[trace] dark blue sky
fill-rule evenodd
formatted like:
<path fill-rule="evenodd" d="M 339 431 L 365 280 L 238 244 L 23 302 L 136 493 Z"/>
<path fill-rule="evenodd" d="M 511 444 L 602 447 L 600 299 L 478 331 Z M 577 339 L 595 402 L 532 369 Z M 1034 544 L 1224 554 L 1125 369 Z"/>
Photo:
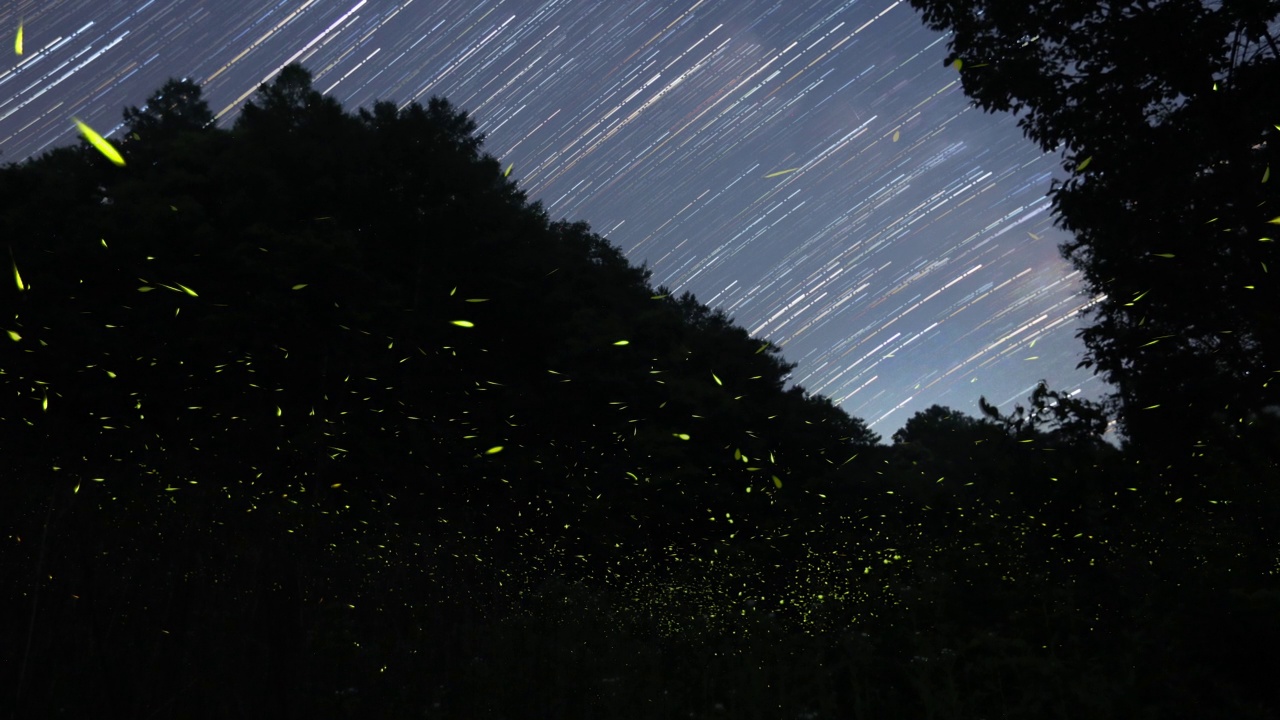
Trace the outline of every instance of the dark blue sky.
<path fill-rule="evenodd" d="M 110 138 L 119 131 L 123 106 L 140 104 L 170 76 L 195 78 L 224 127 L 259 84 L 296 59 L 313 72 L 316 86 L 353 110 L 381 98 L 406 103 L 440 94 L 471 113 L 487 136 L 485 147 L 553 217 L 587 221 L 638 264 L 648 263 L 655 282 L 724 309 L 743 327 L 782 346 L 799 385 L 829 396 L 887 438 L 913 413 L 937 402 L 976 415 L 979 394 L 1007 409 L 1040 381 L 1095 398 L 1107 388 L 1075 365 L 1082 355 L 1076 312 L 1089 301 L 1056 247 L 1066 236 L 1053 226 L 1046 194 L 1061 162 L 1024 140 L 1012 117 L 970 109 L 954 70 L 943 67 L 947 38 L 926 30 L 906 1 L 620 0 L 293 0 L 276 2 L 175 0 L 5 1 L 0 19 L 12 42 L 22 22 L 24 49 L 0 74 L 0 160 L 16 161 L 76 140 L 73 114 Z"/>

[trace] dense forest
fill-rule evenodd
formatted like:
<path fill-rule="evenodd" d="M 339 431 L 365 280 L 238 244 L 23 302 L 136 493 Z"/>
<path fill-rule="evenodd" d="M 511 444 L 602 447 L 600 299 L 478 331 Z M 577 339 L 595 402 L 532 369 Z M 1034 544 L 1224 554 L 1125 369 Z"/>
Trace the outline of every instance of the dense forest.
<path fill-rule="evenodd" d="M 349 111 L 312 88 L 309 71 L 291 64 L 251 99 L 230 129 L 218 129 L 196 83 L 174 79 L 126 116 L 122 140 L 85 142 L 0 168 L 0 227 L 13 277 L 3 288 L 0 423 L 4 696 L 11 717 L 602 718 L 1273 718 L 1279 707 L 1270 657 L 1280 642 L 1280 547 L 1276 533 L 1279 424 L 1263 402 L 1213 415 L 1198 396 L 1165 427 L 1135 413 L 1154 376 L 1116 377 L 1122 398 L 1095 404 L 1043 385 L 1007 416 L 982 399 L 980 418 L 935 405 L 884 440 L 823 397 L 787 385 L 792 367 L 775 344 L 751 336 L 722 312 L 660 286 L 585 223 L 553 220 L 483 148 L 470 117 L 443 99 Z M 1166 357 L 1164 387 L 1216 387 L 1212 375 L 1167 375 L 1180 357 L 1196 368 L 1191 350 Z M 1244 372 L 1220 366 L 1234 398 L 1248 396 Z M 1120 448 L 1101 438 L 1117 416 L 1128 438 Z"/>

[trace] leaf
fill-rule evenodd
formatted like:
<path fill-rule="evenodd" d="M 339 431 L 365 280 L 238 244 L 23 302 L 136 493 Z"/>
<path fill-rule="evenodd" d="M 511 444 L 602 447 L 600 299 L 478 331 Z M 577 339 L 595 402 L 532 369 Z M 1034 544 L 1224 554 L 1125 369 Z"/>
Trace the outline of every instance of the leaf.
<path fill-rule="evenodd" d="M 1269 179 L 1270 171 L 1269 164 L 1265 169 L 1260 183 L 1267 183 Z"/>
<path fill-rule="evenodd" d="M 109 160 L 113 163 L 119 166 L 124 166 L 125 162 L 123 158 L 115 148 L 105 139 L 95 131 L 77 118 L 72 117 L 73 120 L 84 137 Z"/>
<path fill-rule="evenodd" d="M 1076 170 L 1077 172 L 1082 171 L 1088 167 L 1092 160 L 1092 156 L 1089 156 L 1077 165 Z"/>
<path fill-rule="evenodd" d="M 895 131 L 892 138 L 893 143 L 898 141 L 900 136 L 900 132 L 895 130 Z"/>
<path fill-rule="evenodd" d="M 23 53 L 23 23 L 20 22 L 17 32 L 15 42 L 15 52 L 20 57 Z"/>
<path fill-rule="evenodd" d="M 474 327 L 474 323 L 470 321 L 462 320 L 455 320 L 450 322 L 453 325 L 466 328 L 470 328 Z"/>

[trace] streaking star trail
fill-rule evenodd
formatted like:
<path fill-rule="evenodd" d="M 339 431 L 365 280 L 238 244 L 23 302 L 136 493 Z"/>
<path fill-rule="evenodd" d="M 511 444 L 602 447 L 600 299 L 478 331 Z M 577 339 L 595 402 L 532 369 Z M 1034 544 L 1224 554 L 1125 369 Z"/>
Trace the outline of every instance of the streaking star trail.
<path fill-rule="evenodd" d="M 1095 398 L 1107 388 L 1079 368 L 1078 312 L 1092 301 L 1056 248 L 1066 235 L 1053 227 L 1047 192 L 1061 161 L 1023 139 L 1011 116 L 977 113 L 962 93 L 955 67 L 944 67 L 946 38 L 928 30 L 902 0 L 687 1 L 493 0 L 468 3 L 374 0 L 217 3 L 187 0 L 105 3 L 29 0 L 7 4 L 0 15 L 16 39 L 10 66 L 0 71 L 0 144 L 5 162 L 15 162 L 76 141 L 77 129 L 94 128 L 105 154 L 122 126 L 121 109 L 140 103 L 172 76 L 197 79 L 222 126 L 229 125 L 256 88 L 292 61 L 312 71 L 316 86 L 351 110 L 386 98 L 404 105 L 438 95 L 473 113 L 490 154 L 554 217 L 586 220 L 637 263 L 648 263 L 655 282 L 724 310 L 756 336 L 776 341 L 796 367 L 792 381 L 829 396 L 887 438 L 915 411 L 940 403 L 976 415 L 979 394 L 1000 405 L 1025 397 L 1042 377 L 1054 388 Z"/>

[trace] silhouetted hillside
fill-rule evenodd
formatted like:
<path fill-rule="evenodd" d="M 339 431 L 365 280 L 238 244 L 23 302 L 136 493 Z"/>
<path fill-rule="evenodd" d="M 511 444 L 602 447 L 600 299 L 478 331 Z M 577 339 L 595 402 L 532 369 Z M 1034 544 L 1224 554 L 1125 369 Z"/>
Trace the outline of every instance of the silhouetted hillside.
<path fill-rule="evenodd" d="M 1264 717 L 1266 698 L 1233 647 L 1278 640 L 1274 467 L 1262 458 L 1208 458 L 1201 468 L 1149 468 L 1102 441 L 1104 410 L 1039 387 L 1025 410 L 974 419 L 943 407 L 917 414 L 887 447 L 862 421 L 786 382 L 792 365 L 721 312 L 659 286 L 583 222 L 553 221 L 482 148 L 472 120 L 443 100 L 349 112 L 312 89 L 308 72 L 292 65 L 257 93 L 230 130 L 217 130 L 195 84 L 172 80 L 141 109 L 129 108 L 119 167 L 85 143 L 0 169 L 0 233 L 10 249 L 14 282 L 2 292 L 7 343 L 0 372 L 0 515 L 5 521 L 3 653 L 18 716 L 411 717 L 688 717 L 730 697 L 735 717 L 820 707 L 831 717 L 915 716 L 940 709 L 949 717 L 1129 717 L 1152 708 L 1229 708 L 1235 717 Z M 804 667 L 808 686 L 785 680 Z M 972 693 L 943 697 L 958 681 Z"/>

